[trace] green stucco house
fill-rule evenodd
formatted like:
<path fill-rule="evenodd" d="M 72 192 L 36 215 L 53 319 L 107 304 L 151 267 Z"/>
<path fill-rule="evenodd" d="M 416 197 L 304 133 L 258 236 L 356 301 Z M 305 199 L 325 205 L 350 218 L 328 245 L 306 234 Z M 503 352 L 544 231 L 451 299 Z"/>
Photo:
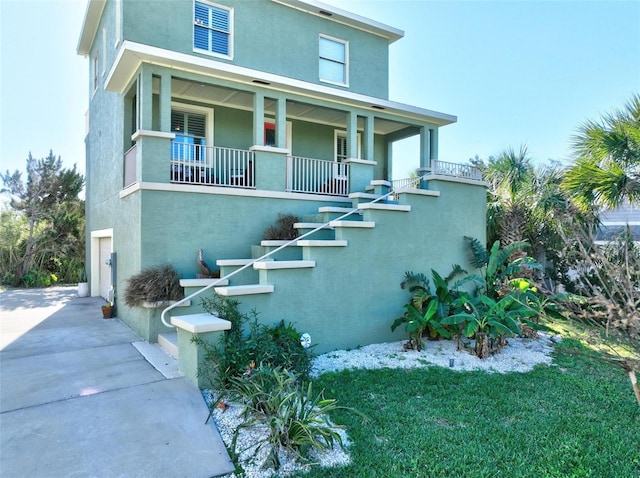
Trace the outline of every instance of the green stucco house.
<path fill-rule="evenodd" d="M 179 324 L 176 346 L 176 329 L 161 324 L 159 308 L 127 308 L 121 298 L 128 279 L 147 267 L 171 263 L 184 279 L 187 295 L 213 280 L 197 278 L 196 254 L 202 248 L 207 263 L 225 275 L 281 244 L 262 240 L 263 232 L 281 213 L 298 215 L 301 235 L 324 224 L 324 228 L 214 287 L 218 294 L 238 297 L 244 310 L 256 309 L 262 322 L 288 321 L 311 336 L 317 352 L 403 338 L 402 332 L 391 333 L 390 326 L 408 298 L 399 285 L 405 270 L 449 272 L 452 264 L 468 265 L 464 235 L 484 239 L 486 186 L 475 167 L 438 161 L 438 130 L 456 121 L 457 117 L 388 99 L 389 45 L 403 38 L 403 31 L 314 0 L 89 0 L 77 51 L 89 59 L 90 98 L 87 115 L 86 164 L 87 261 L 92 296 L 115 294 L 117 316 L 147 341 L 165 343 L 182 357 L 187 332 L 216 333 L 217 327 L 202 319 L 197 297 L 169 312 L 168 323 Z M 420 182 L 391 181 L 394 142 L 413 136 L 419 137 Z M 354 214 L 341 220 L 335 220 L 356 207 Z M 393 190 L 393 195 L 372 201 Z"/>

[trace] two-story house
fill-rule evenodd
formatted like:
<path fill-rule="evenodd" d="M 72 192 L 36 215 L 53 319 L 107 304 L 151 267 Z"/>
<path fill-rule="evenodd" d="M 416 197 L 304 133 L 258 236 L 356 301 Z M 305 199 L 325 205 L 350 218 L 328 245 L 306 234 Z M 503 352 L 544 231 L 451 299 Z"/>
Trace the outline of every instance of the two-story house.
<path fill-rule="evenodd" d="M 438 129 L 456 121 L 455 116 L 392 101 L 388 99 L 389 45 L 404 37 L 400 30 L 314 0 L 89 0 L 77 50 L 89 59 L 90 98 L 87 116 L 86 165 L 87 260 L 92 294 L 106 296 L 113 287 L 119 317 L 151 343 L 169 329 L 160 324 L 157 311 L 127 308 L 120 298 L 129 277 L 152 265 L 171 264 L 186 278 L 197 277 L 196 252 L 203 248 L 207 262 L 227 273 L 275 246 L 262 240 L 263 231 L 282 213 L 299 215 L 301 234 L 326 222 L 324 229 L 216 287 L 218 294 L 237 295 L 244 308 L 255 308 L 265 322 L 288 320 L 318 343 L 318 351 L 360 345 L 402 336 L 390 333 L 390 324 L 401 312 L 407 294 L 398 287 L 405 270 L 449 272 L 452 263 L 468 264 L 464 235 L 485 238 L 485 186 L 475 168 L 438 161 Z M 393 143 L 412 136 L 419 136 L 421 174 L 428 174 L 414 188 L 397 181 L 395 195 L 372 205 L 370 201 L 392 190 Z M 357 214 L 336 223 L 335 218 L 355 207 Z"/>

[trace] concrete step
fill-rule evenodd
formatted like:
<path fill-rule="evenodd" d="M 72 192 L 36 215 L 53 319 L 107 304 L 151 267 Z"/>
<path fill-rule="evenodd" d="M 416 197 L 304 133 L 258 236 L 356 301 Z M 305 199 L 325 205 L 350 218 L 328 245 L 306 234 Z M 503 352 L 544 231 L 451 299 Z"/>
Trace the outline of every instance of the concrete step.
<path fill-rule="evenodd" d="M 326 224 L 321 222 L 302 222 L 294 224 L 294 228 L 298 229 L 298 234 L 301 235 L 305 234 Z M 305 238 L 310 239 L 335 239 L 334 233 L 332 229 L 328 224 L 321 229 L 310 235 Z"/>
<path fill-rule="evenodd" d="M 261 245 L 252 245 L 251 248 L 252 258 L 258 258 L 274 250 L 281 245 L 288 241 L 262 241 Z M 275 260 L 299 260 L 302 258 L 300 249 L 296 247 L 291 246 L 283 249 L 277 252 L 268 258 Z"/>
<path fill-rule="evenodd" d="M 158 345 L 173 357 L 177 359 L 179 353 L 178 349 L 177 332 L 169 332 L 167 333 L 163 333 L 158 335 Z"/>
<path fill-rule="evenodd" d="M 222 276 L 225 276 L 245 266 L 256 259 L 222 259 L 215 262 L 220 268 Z M 248 267 L 230 278 L 230 283 L 234 285 L 246 285 L 255 283 L 258 278 L 252 267 Z M 265 261 L 273 261 L 273 258 L 266 258 Z M 223 285 L 229 285 L 228 283 Z"/>
<path fill-rule="evenodd" d="M 371 221 L 353 221 L 343 220 L 341 221 L 331 221 L 330 225 L 334 228 L 375 228 L 375 222 Z"/>
<path fill-rule="evenodd" d="M 251 284 L 253 285 L 245 285 L 222 287 L 216 287 L 215 292 L 219 295 L 227 297 L 232 296 L 263 294 L 273 293 L 274 289 L 274 285 Z"/>
<path fill-rule="evenodd" d="M 190 332 L 193 333 L 203 333 L 217 331 L 229 330 L 231 327 L 231 322 L 227 321 L 209 313 L 199 313 L 180 316 L 171 316 L 171 323 L 175 326 Z"/>
<path fill-rule="evenodd" d="M 394 204 L 386 203 L 364 203 L 359 206 L 363 211 L 369 210 L 388 211 L 407 212 L 411 212 L 411 206 L 407 205 Z"/>
<path fill-rule="evenodd" d="M 208 286 L 216 281 L 220 281 L 220 279 L 212 278 L 196 278 L 192 279 L 180 279 L 180 285 L 185 288 L 200 288 Z M 228 285 L 229 281 L 225 279 L 218 283 L 221 286 Z"/>
<path fill-rule="evenodd" d="M 349 243 L 345 240 L 299 240 L 297 243 L 298 246 L 303 247 L 346 247 Z"/>
<path fill-rule="evenodd" d="M 351 207 L 329 206 L 321 206 L 318 210 L 322 217 L 322 222 L 328 222 L 332 220 L 336 219 L 345 214 L 355 209 Z M 359 220 L 362 216 L 362 212 L 357 212 L 350 215 L 344 219 L 354 220 Z"/>
<path fill-rule="evenodd" d="M 298 260 L 296 261 L 283 261 L 261 262 L 255 263 L 253 267 L 257 270 L 273 270 L 288 269 L 309 268 L 313 268 L 317 265 L 315 261 L 307 260 Z"/>

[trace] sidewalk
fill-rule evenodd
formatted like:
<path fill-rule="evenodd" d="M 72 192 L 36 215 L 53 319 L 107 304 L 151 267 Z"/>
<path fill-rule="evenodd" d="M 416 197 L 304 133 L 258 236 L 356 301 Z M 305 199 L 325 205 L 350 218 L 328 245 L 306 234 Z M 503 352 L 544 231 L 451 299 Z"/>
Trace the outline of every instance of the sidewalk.
<path fill-rule="evenodd" d="M 233 468 L 218 432 L 212 424 L 205 425 L 208 411 L 198 389 L 183 377 L 167 379 L 145 360 L 132 344 L 141 339 L 116 319 L 102 320 L 99 298 L 77 298 L 75 287 L 56 287 L 45 289 L 19 289 L 0 292 L 0 474 L 3 478 L 28 477 L 210 477 L 232 472 Z"/>

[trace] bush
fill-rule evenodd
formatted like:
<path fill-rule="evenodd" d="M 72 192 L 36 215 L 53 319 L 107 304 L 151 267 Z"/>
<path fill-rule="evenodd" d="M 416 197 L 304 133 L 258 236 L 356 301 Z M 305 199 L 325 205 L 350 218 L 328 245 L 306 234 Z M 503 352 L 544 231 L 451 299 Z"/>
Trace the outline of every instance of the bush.
<path fill-rule="evenodd" d="M 293 326 L 282 321 L 273 327 L 258 323 L 256 311 L 252 311 L 249 315 L 241 313 L 238 308 L 239 301 L 215 295 L 210 298 L 203 298 L 202 305 L 207 311 L 231 322 L 231 329 L 225 332 L 220 344 L 216 346 L 206 346 L 206 360 L 209 366 L 205 371 L 214 388 L 222 389 L 227 387 L 231 378 L 241 376 L 257 365 L 286 369 L 307 380 L 311 369 L 312 355 L 310 349 L 304 349 L 300 342 L 300 334 Z"/>
<path fill-rule="evenodd" d="M 270 226 L 265 230 L 263 238 L 266 240 L 292 240 L 298 238 L 298 233 L 294 226 L 295 223 L 299 222 L 298 216 L 291 214 L 278 214 L 278 218 L 274 224 Z"/>
<path fill-rule="evenodd" d="M 184 298 L 184 291 L 180 284 L 180 278 L 176 270 L 171 265 L 163 265 L 149 268 L 131 277 L 128 281 L 124 296 L 127 306 L 132 307 L 141 307 L 146 302 L 162 302 L 175 301 Z"/>
<path fill-rule="evenodd" d="M 343 446 L 341 437 L 328 419 L 327 413 L 338 408 L 335 399 L 325 399 L 322 392 L 314 395 L 312 383 L 304 384 L 296 374 L 281 368 L 270 368 L 264 365 L 255 370 L 252 375 L 231 378 L 231 392 L 244 402 L 244 422 L 235 430 L 231 455 L 238 456 L 235 446 L 240 431 L 244 428 L 267 428 L 267 435 L 254 443 L 257 452 L 261 447 L 268 446 L 269 451 L 263 467 L 272 467 L 277 470 L 280 466 L 279 452 L 283 449 L 291 451 L 300 459 L 304 461 L 312 449 L 319 450 L 331 449 L 336 442 Z"/>

